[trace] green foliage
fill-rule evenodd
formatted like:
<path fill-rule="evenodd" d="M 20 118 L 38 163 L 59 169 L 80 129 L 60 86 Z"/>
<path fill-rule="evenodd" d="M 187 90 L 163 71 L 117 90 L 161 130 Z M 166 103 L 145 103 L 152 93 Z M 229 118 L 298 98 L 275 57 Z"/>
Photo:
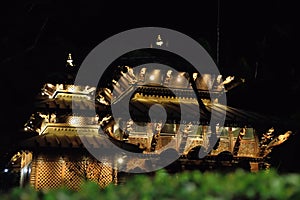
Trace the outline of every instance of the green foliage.
<path fill-rule="evenodd" d="M 95 182 L 84 182 L 79 191 L 73 191 L 63 188 L 48 190 L 36 190 L 29 186 L 22 188 L 14 188 L 9 192 L 0 195 L 0 200 L 76 200 L 103 199 L 116 200 L 123 199 L 140 200 L 163 199 L 169 200 L 184 199 L 188 200 L 197 199 L 213 200 L 234 199 L 248 199 L 275 200 L 300 199 L 300 174 L 288 174 L 280 175 L 276 172 L 271 170 L 267 171 L 260 171 L 256 173 L 251 173 L 240 170 L 228 173 L 208 172 L 202 173 L 198 171 L 193 171 L 174 174 L 169 174 L 163 170 L 159 170 L 154 176 L 136 175 L 129 179 L 122 185 L 109 185 L 102 190 Z"/>

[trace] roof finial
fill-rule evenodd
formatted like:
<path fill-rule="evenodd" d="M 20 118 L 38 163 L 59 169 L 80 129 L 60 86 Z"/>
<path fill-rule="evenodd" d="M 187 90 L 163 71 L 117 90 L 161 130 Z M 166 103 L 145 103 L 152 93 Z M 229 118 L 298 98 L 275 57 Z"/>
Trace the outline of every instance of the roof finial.
<path fill-rule="evenodd" d="M 164 42 L 162 41 L 160 33 L 157 37 L 156 44 L 158 46 L 162 46 Z"/>
<path fill-rule="evenodd" d="M 73 62 L 72 56 L 70 52 L 68 55 L 67 64 L 65 65 L 69 66 L 74 67 L 75 65 Z"/>

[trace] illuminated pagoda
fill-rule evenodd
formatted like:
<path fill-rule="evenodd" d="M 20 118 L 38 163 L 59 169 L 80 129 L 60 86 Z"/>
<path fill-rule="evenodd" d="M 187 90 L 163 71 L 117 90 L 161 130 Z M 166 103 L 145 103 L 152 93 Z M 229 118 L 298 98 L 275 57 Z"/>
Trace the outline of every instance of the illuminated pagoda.
<path fill-rule="evenodd" d="M 36 134 L 23 142 L 17 147 L 21 150 L 10 160 L 15 163 L 19 163 L 20 171 L 20 185 L 22 186 L 28 183 L 37 189 L 48 188 L 56 188 L 62 185 L 74 190 L 78 189 L 82 180 L 92 180 L 97 182 L 101 187 L 105 187 L 109 183 L 116 182 L 116 171 L 109 165 L 105 163 L 101 163 L 94 158 L 86 151 L 82 142 L 76 133 L 80 129 L 85 131 L 85 139 L 95 143 L 94 137 L 101 137 L 98 135 L 99 123 L 99 117 L 90 113 L 94 108 L 94 104 L 91 98 L 96 89 L 95 87 L 82 86 L 74 86 L 72 83 L 76 70 L 71 55 L 69 53 L 66 66 L 67 74 L 53 75 L 54 79 L 53 82 L 46 82 L 37 96 L 37 100 L 35 106 L 36 109 L 24 125 L 24 134 Z M 77 113 L 72 113 L 72 102 L 78 106 L 78 110 L 84 110 L 85 115 L 81 116 Z"/>
<path fill-rule="evenodd" d="M 219 95 L 243 83 L 244 79 L 233 76 L 223 77 L 210 74 L 199 74 L 184 61 L 174 58 L 166 52 L 148 50 L 144 51 L 131 52 L 121 57 L 111 64 L 101 78 L 97 87 L 85 85 L 74 85 L 74 80 L 77 70 L 70 53 L 67 61 L 67 75 L 62 78 L 50 80 L 44 84 L 38 95 L 35 104 L 35 109 L 24 126 L 24 134 L 34 133 L 36 135 L 21 142 L 17 147 L 17 152 L 11 159 L 12 166 L 19 169 L 21 186 L 30 183 L 35 189 L 56 188 L 63 185 L 69 188 L 77 190 L 83 180 L 91 180 L 97 182 L 102 188 L 112 183 L 117 184 L 121 182 L 121 171 L 132 172 L 136 171 L 147 172 L 153 168 L 159 168 L 160 163 L 154 161 L 168 155 L 178 155 L 177 159 L 164 167 L 171 172 L 178 172 L 191 169 L 206 170 L 221 168 L 235 168 L 242 167 L 252 172 L 270 167 L 267 158 L 273 147 L 282 143 L 290 136 L 291 131 L 287 130 L 284 134 L 277 133 L 273 119 L 254 113 L 237 109 L 232 107 L 220 104 L 218 100 Z M 137 158 L 126 157 L 116 153 L 107 153 L 107 159 L 98 159 L 89 152 L 100 150 L 105 153 L 111 151 L 111 144 L 115 145 L 124 150 L 140 154 Z M 113 116 L 112 106 L 118 109 L 120 116 L 126 116 L 126 109 L 122 109 L 124 102 L 129 99 L 129 116 L 123 117 Z M 219 116 L 225 116 L 224 125 L 217 122 L 210 125 L 210 117 L 214 112 L 216 120 Z M 181 122 L 181 112 L 183 108 L 190 113 L 185 121 Z M 166 112 L 166 120 L 162 123 L 162 115 L 158 110 L 163 108 Z M 175 69 L 165 68 L 158 65 L 145 63 L 162 63 Z M 160 104 L 160 108 L 149 111 L 154 104 Z M 206 154 L 203 158 L 198 158 L 201 152 Z M 196 121 L 199 112 L 201 117 Z M 107 138 L 112 143 L 107 144 Z"/>

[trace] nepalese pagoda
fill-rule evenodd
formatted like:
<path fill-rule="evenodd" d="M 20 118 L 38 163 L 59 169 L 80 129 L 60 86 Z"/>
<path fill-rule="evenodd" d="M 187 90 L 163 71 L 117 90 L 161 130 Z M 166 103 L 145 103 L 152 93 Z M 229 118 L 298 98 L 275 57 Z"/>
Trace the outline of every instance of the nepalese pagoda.
<path fill-rule="evenodd" d="M 244 82 L 241 78 L 230 76 L 223 79 L 222 74 L 216 77 L 211 74 L 201 74 L 186 67 L 181 67 L 183 63 L 175 61 L 170 63 L 164 62 L 155 53 L 151 55 L 134 52 L 129 56 L 122 57 L 108 67 L 98 86 L 74 85 L 74 79 L 77 68 L 74 64 L 70 53 L 67 63 L 68 74 L 62 79 L 47 80 L 36 97 L 35 109 L 24 126 L 23 134 L 33 133 L 36 135 L 21 142 L 17 147 L 16 153 L 11 159 L 11 166 L 19 170 L 21 187 L 30 183 L 35 189 L 56 188 L 63 185 L 76 191 L 80 186 L 82 180 L 91 180 L 97 182 L 99 186 L 104 187 L 111 183 L 118 184 L 122 181 L 122 172 L 147 172 L 151 169 L 159 168 L 159 162 L 154 161 L 161 156 L 178 154 L 178 159 L 164 167 L 171 172 L 178 172 L 186 170 L 211 170 L 219 168 L 243 168 L 252 172 L 269 168 L 268 156 L 273 147 L 280 144 L 290 137 L 291 131 L 287 130 L 283 133 L 277 133 L 273 119 L 258 114 L 223 105 L 218 102 L 218 95 Z M 112 116 L 112 104 L 122 111 L 118 106 L 125 98 L 129 99 L 129 118 Z M 139 154 L 137 158 L 126 157 L 116 153 L 105 153 L 111 151 L 111 144 L 115 145 L 122 149 Z M 159 104 L 166 112 L 166 121 L 162 123 L 159 112 L 150 113 L 149 108 L 155 104 Z M 165 69 L 147 63 L 154 57 L 157 61 L 173 67 L 177 70 Z M 212 113 L 217 117 L 225 114 L 224 125 L 209 122 Z M 190 121 L 181 122 L 180 117 L 181 113 L 180 106 L 189 112 Z M 89 152 L 100 149 L 104 156 L 109 155 L 107 159 L 98 159 Z M 201 152 L 207 153 L 205 157 L 198 157 Z M 184 104 L 178 106 L 178 100 L 182 100 Z M 201 117 L 197 119 L 198 109 Z M 109 138 L 110 144 L 105 142 Z"/>

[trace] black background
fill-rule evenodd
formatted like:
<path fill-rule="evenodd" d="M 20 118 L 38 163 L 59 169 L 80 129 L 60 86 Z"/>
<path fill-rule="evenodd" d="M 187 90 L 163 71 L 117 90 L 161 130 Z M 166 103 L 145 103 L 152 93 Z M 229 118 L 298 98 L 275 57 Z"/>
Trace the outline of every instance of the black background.
<path fill-rule="evenodd" d="M 218 10 L 218 0 L 196 2 L 182 1 L 165 2 L 159 1 L 118 2 L 114 1 L 92 1 L 28 0 L 1 2 L 0 34 L 1 96 L 1 152 L 3 153 L 21 138 L 19 131 L 31 114 L 35 95 L 39 92 L 43 82 L 50 74 L 63 72 L 65 68 L 65 61 L 70 51 L 78 67 L 85 57 L 94 47 L 107 38 L 122 31 L 133 28 L 151 26 L 170 28 L 181 32 L 200 42 L 216 61 Z M 221 73 L 241 76 L 246 78 L 246 83 L 232 90 L 228 96 L 228 104 L 235 107 L 252 110 L 264 114 L 268 114 L 277 116 L 288 122 L 300 120 L 300 110 L 298 93 L 300 84 L 299 76 L 300 72 L 298 60 L 298 11 L 295 3 L 283 0 L 265 1 L 253 0 L 235 1 L 231 0 L 225 1 L 220 0 L 219 8 L 220 46 L 219 68 Z M 300 171 L 300 163 L 297 156 L 299 148 L 299 137 L 296 133 L 293 138 L 274 150 L 274 163 L 283 171 Z"/>

